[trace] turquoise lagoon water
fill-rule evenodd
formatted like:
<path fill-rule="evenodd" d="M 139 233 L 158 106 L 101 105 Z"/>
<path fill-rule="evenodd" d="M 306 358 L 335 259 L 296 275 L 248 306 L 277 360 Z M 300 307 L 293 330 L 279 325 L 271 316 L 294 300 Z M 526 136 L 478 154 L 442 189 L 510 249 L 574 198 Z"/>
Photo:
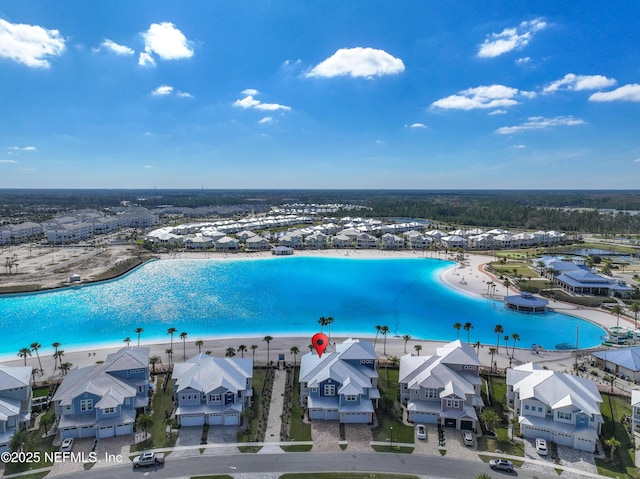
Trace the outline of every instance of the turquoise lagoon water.
<path fill-rule="evenodd" d="M 391 336 L 408 334 L 417 339 L 456 340 L 455 322 L 472 322 L 471 341 L 495 344 L 497 337 L 493 332 L 495 324 L 502 324 L 506 334 L 519 333 L 518 348 L 538 344 L 547 349 L 575 347 L 576 325 L 580 325 L 580 347 L 591 347 L 600 344 L 605 332 L 596 325 L 574 317 L 552 312 L 528 315 L 507 310 L 501 302 L 469 296 L 449 288 L 438 280 L 439 274 L 453 263 L 429 258 L 369 260 L 342 258 L 282 257 L 265 259 L 201 260 L 167 260 L 148 263 L 118 280 L 50 292 L 0 297 L 0 315 L 2 327 L 0 355 L 15 357 L 19 349 L 37 341 L 47 352 L 54 341 L 62 343 L 63 349 L 120 344 L 126 336 L 136 341 L 135 327 L 143 327 L 141 341 L 168 340 L 167 329 L 172 327 L 188 333 L 188 341 L 216 336 L 235 337 L 246 336 L 311 334 L 320 330 L 316 320 L 322 316 L 333 316 L 332 334 L 375 335 L 375 325 L 389 325 Z M 460 338 L 466 341 L 467 333 L 461 329 Z"/>

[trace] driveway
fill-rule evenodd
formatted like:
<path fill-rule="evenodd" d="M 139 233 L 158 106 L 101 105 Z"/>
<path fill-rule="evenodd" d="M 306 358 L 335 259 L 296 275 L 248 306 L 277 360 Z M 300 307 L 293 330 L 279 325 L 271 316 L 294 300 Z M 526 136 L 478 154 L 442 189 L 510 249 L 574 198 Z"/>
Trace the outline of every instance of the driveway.
<path fill-rule="evenodd" d="M 207 441 L 207 445 L 222 445 L 215 447 L 207 447 L 203 454 L 208 455 L 215 455 L 234 454 L 238 452 L 237 446 L 227 446 L 226 444 L 237 443 L 237 438 L 238 426 L 209 426 Z"/>
<path fill-rule="evenodd" d="M 124 435 L 101 439 L 98 442 L 95 450 L 97 455 L 98 461 L 92 468 L 115 466 L 120 464 L 129 462 L 129 455 L 131 444 L 131 435 Z M 118 454 L 122 460 L 122 462 L 118 462 Z"/>
<path fill-rule="evenodd" d="M 81 462 L 63 461 L 65 462 L 55 462 L 47 477 L 52 477 L 84 471 L 84 464 Z M 84 452 L 87 457 L 89 453 L 92 449 L 96 438 L 86 438 L 84 439 L 75 439 L 73 445 L 72 452 L 76 454 Z"/>
<path fill-rule="evenodd" d="M 594 455 L 590 453 L 576 450 L 566 446 L 557 446 L 558 455 L 560 459 L 560 464 L 587 472 L 597 474 L 597 469 Z M 525 457 L 547 462 L 549 467 L 553 467 L 553 461 L 550 455 L 546 456 L 540 456 L 535 449 L 535 439 L 530 439 L 524 438 L 524 447 Z M 521 468 L 525 470 L 548 474 L 550 472 L 548 467 L 526 462 Z M 584 476 L 567 471 L 562 473 L 562 478 L 575 479 L 580 479 Z"/>
<path fill-rule="evenodd" d="M 311 423 L 312 429 L 312 439 L 314 443 L 312 450 L 314 452 L 332 452 L 341 451 L 339 444 L 340 433 L 339 428 L 339 422 L 323 421 L 314 421 Z"/>
<path fill-rule="evenodd" d="M 348 443 L 347 450 L 351 452 L 359 451 L 360 452 L 369 452 L 372 450 L 370 442 L 372 441 L 372 437 L 371 426 L 364 424 L 345 424 L 345 435 Z"/>
<path fill-rule="evenodd" d="M 178 449 L 171 452 L 171 456 L 177 457 L 194 456 L 199 456 L 200 454 L 201 439 L 203 430 L 203 426 L 193 426 L 191 427 L 180 427 L 178 430 L 178 437 L 176 443 L 176 447 L 185 446 L 191 446 L 183 450 Z"/>

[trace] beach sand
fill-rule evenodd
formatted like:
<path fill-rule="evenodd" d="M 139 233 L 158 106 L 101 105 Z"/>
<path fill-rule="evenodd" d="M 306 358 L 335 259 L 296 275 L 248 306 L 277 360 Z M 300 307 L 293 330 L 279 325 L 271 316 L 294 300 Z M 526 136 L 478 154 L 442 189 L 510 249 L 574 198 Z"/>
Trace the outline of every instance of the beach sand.
<path fill-rule="evenodd" d="M 209 351 L 215 356 L 224 356 L 228 347 L 237 349 L 242 343 L 248 347 L 243 357 L 254 357 L 250 345 L 257 345 L 255 360 L 258 364 L 267 362 L 267 350 L 269 350 L 269 360 L 276 361 L 281 353 L 287 362 L 293 362 L 294 357 L 290 350 L 295 345 L 300 351 L 296 359 L 309 351 L 310 337 L 274 335 L 268 347 L 262 337 L 243 337 L 242 332 L 238 331 L 239 337 L 213 337 L 209 338 L 189 337 L 184 343 L 175 335 L 173 343 L 173 362 L 182 362 L 198 353 L 197 340 L 203 340 L 202 352 Z M 498 285 L 492 298 L 500 301 L 506 292 L 500 281 L 485 272 L 483 266 L 492 260 L 489 256 L 467 254 L 464 264 L 456 263 L 442 273 L 440 279 L 448 286 L 475 296 L 487 296 L 487 282 L 494 280 Z M 435 257 L 433 253 L 413 251 L 343 250 L 323 250 L 295 251 L 296 256 L 344 257 L 365 259 L 412 258 Z M 445 342 L 411 339 L 407 343 L 401 338 L 387 336 L 386 340 L 379 334 L 376 343 L 376 350 L 381 360 L 393 356 L 400 357 L 406 353 L 416 353 L 414 346 L 418 344 L 422 347 L 419 355 L 430 355 Z M 574 351 L 545 351 L 535 354 L 528 348 L 516 348 L 515 357 L 511 361 L 514 365 L 531 361 L 558 370 L 571 370 L 575 356 Z M 63 361 L 71 363 L 73 367 L 90 365 L 105 359 L 108 354 L 127 345 L 96 349 L 88 346 L 79 350 L 66 350 L 62 341 L 61 349 L 65 350 Z M 616 317 L 600 310 L 553 302 L 549 306 L 558 311 L 580 317 L 606 327 L 616 326 Z M 199 259 L 214 258 L 227 260 L 256 258 L 271 258 L 278 260 L 270 252 L 227 254 L 198 252 L 173 255 L 161 255 L 163 260 L 187 258 Z M 36 377 L 37 382 L 59 379 L 63 376 L 55 370 L 50 345 L 44 343 L 40 358 L 44 372 Z M 140 345 L 150 347 L 150 356 L 160 356 L 162 363 L 160 367 L 169 364 L 166 350 L 170 348 L 170 342 L 153 343 L 145 341 L 143 334 Z M 503 345 L 494 359 L 500 369 L 511 365 Z M 489 348 L 496 345 L 486 344 L 478 351 L 481 362 L 488 366 L 490 362 Z M 9 366 L 20 366 L 25 364 L 21 358 L 5 360 L 1 364 Z M 372 321 L 371 335 L 358 335 L 353 337 L 375 340 L 375 321 Z M 333 343 L 343 342 L 346 336 L 331 336 L 331 345 L 328 350 L 333 350 Z M 38 360 L 35 354 L 27 360 L 27 365 L 39 368 Z M 131 347 L 137 344 L 137 337 L 132 333 Z M 511 289 L 508 294 L 515 294 L 515 290 Z M 620 317 L 621 324 L 626 320 Z M 238 350 L 237 357 L 242 356 Z"/>

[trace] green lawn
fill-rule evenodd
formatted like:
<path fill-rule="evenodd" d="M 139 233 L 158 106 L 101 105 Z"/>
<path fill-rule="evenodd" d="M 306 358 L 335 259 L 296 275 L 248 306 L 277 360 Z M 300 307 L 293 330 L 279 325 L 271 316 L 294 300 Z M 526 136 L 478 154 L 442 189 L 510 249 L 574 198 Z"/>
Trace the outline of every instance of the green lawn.
<path fill-rule="evenodd" d="M 155 448 L 172 447 L 175 445 L 178 431 L 174 429 L 172 437 L 167 437 L 165 417 L 166 418 L 173 408 L 173 381 L 170 380 L 164 393 L 161 387 L 163 379 L 163 375 L 156 375 L 157 386 L 151 399 L 152 403 L 152 411 L 153 425 L 148 431 L 150 437 L 146 440 L 140 443 L 131 445 L 131 452 L 135 452 Z"/>
<path fill-rule="evenodd" d="M 381 396 L 377 413 L 378 427 L 372 429 L 373 437 L 374 441 L 390 441 L 393 427 L 393 442 L 414 443 L 414 427 L 403 424 L 401 420 L 402 411 L 398 399 L 399 394 L 398 383 L 399 370 L 395 368 L 378 368 L 379 377 L 378 384 Z"/>
<path fill-rule="evenodd" d="M 255 442 L 258 431 L 259 418 L 263 408 L 267 408 L 270 406 L 264 403 L 264 400 L 261 395 L 266 375 L 266 369 L 260 368 L 254 368 L 252 380 L 253 392 L 252 408 L 244 414 L 250 419 L 250 427 L 247 429 L 241 429 L 238 434 L 238 442 Z M 246 449 L 247 452 L 256 452 L 252 449 Z"/>
<path fill-rule="evenodd" d="M 44 397 L 48 395 L 50 391 L 50 386 L 45 386 L 41 387 L 33 388 L 32 395 L 33 398 Z"/>
<path fill-rule="evenodd" d="M 296 372 L 292 397 L 292 405 L 291 418 L 289 432 L 289 437 L 291 441 L 309 441 L 312 439 L 311 432 L 311 425 L 303 422 L 304 414 L 304 407 L 300 405 L 300 401 L 299 397 L 300 393 L 299 376 L 299 369 L 296 369 Z"/>
<path fill-rule="evenodd" d="M 524 449 L 523 444 L 519 441 L 513 441 L 508 432 L 508 407 L 506 403 L 506 379 L 499 377 L 487 376 L 487 382 L 485 382 L 482 391 L 482 396 L 486 408 L 490 408 L 494 410 L 499 417 L 503 418 L 502 423 L 497 425 L 494 429 L 497 437 L 489 437 L 485 435 L 478 439 L 478 451 L 494 452 L 498 450 L 506 454 L 518 456 L 524 456 Z M 487 394 L 485 385 L 489 385 L 489 396 Z"/>
<path fill-rule="evenodd" d="M 30 451 L 39 452 L 40 460 L 37 462 L 32 462 L 12 463 L 6 464 L 4 474 L 7 475 L 52 466 L 52 463 L 45 461 L 44 453 L 57 451 L 58 449 L 53 446 L 54 435 L 45 439 L 41 438 L 45 433 L 45 429 L 41 425 L 39 429 L 28 434 L 26 451 Z M 52 406 L 46 413 L 47 416 L 55 416 L 54 408 Z"/>
<path fill-rule="evenodd" d="M 602 428 L 601 438 L 603 443 L 609 438 L 614 437 L 620 442 L 620 446 L 614 452 L 615 463 L 609 462 L 609 451 L 608 446 L 604 445 L 607 456 L 606 460 L 595 459 L 599 474 L 610 477 L 629 478 L 633 478 L 637 477 L 634 462 L 634 455 L 633 444 L 622 420 L 626 415 L 630 415 L 632 411 L 630 403 L 628 399 L 607 394 L 602 394 L 603 400 L 601 407 L 601 411 L 604 421 Z"/>

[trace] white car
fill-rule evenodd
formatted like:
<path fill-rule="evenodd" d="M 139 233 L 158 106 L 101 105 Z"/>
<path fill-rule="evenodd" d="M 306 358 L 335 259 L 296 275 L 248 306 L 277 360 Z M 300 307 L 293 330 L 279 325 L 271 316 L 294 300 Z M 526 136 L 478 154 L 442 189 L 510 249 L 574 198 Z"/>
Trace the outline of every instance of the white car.
<path fill-rule="evenodd" d="M 546 440 L 541 438 L 536 438 L 535 443 L 536 450 L 538 454 L 542 456 L 546 456 L 548 454 L 548 450 Z"/>
<path fill-rule="evenodd" d="M 427 436 L 426 429 L 425 425 L 419 424 L 417 425 L 416 426 L 416 437 L 421 440 L 425 440 Z"/>
<path fill-rule="evenodd" d="M 473 435 L 471 431 L 463 431 L 463 442 L 465 446 L 473 446 L 474 442 Z"/>
<path fill-rule="evenodd" d="M 72 450 L 74 439 L 72 438 L 66 438 L 68 439 L 64 439 L 61 445 L 60 450 L 62 452 L 68 452 Z"/>

